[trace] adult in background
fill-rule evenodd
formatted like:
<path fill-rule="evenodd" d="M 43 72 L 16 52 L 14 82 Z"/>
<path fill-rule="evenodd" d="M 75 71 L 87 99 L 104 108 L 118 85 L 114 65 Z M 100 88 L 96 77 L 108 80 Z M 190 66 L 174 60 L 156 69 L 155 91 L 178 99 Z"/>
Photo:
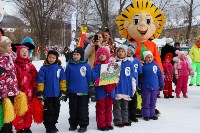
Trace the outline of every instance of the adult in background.
<path fill-rule="evenodd" d="M 106 29 L 103 33 L 104 40 L 105 46 L 108 46 L 110 50 L 109 53 L 110 51 L 110 57 L 115 57 L 115 54 L 116 46 L 111 37 L 111 35 L 109 31 L 109 29 Z"/>
<path fill-rule="evenodd" d="M 88 43 L 89 45 L 92 40 L 94 36 L 95 35 L 89 35 L 87 39 L 86 37 L 86 40 L 84 42 L 84 51 L 88 45 Z"/>
<path fill-rule="evenodd" d="M 190 82 L 189 86 L 193 86 L 191 85 L 196 84 L 198 86 L 200 86 L 200 39 L 197 39 L 196 42 L 192 47 L 189 53 L 190 56 L 192 60 L 192 68 L 197 74 L 194 75 L 194 77 L 190 77 Z"/>
<path fill-rule="evenodd" d="M 84 59 L 89 61 L 88 62 L 88 63 L 91 67 L 92 68 L 94 67 L 94 63 L 96 59 L 95 60 L 96 54 L 96 50 L 97 52 L 98 48 L 104 46 L 103 42 L 104 38 L 103 37 L 103 33 L 101 32 L 97 32 L 94 36 L 93 42 L 92 40 L 89 45 L 88 44 L 85 50 Z M 95 102 L 96 100 L 95 94 L 96 94 L 94 86 L 92 89 L 91 87 L 90 93 L 90 97 L 92 102 Z"/>
<path fill-rule="evenodd" d="M 174 42 L 172 38 L 167 38 L 166 40 L 166 44 L 163 48 L 162 46 L 161 53 L 161 61 L 164 62 L 165 56 L 167 53 L 172 53 L 174 58 L 175 54 L 175 49 L 173 45 L 174 45 Z"/>
<path fill-rule="evenodd" d="M 67 45 L 64 49 L 64 53 L 63 53 L 66 59 L 66 62 L 70 61 L 69 60 L 72 56 L 72 52 L 68 46 Z"/>

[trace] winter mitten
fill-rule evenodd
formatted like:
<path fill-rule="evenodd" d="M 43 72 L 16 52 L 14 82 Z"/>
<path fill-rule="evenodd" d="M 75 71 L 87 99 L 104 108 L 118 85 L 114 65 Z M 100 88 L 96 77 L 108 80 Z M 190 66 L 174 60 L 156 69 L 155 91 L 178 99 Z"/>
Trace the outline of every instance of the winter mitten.
<path fill-rule="evenodd" d="M 160 87 L 159 90 L 159 91 L 163 91 L 164 89 L 164 87 Z"/>
<path fill-rule="evenodd" d="M 46 100 L 45 99 L 43 95 L 43 92 L 39 91 L 38 91 L 37 95 L 39 100 L 42 101 Z"/>
<path fill-rule="evenodd" d="M 6 69 L 2 67 L 0 67 L 0 75 L 5 72 Z"/>
<path fill-rule="evenodd" d="M 59 98 L 60 101 L 62 101 L 66 102 L 67 100 L 65 92 L 64 94 L 63 92 Z"/>
<path fill-rule="evenodd" d="M 99 78 L 95 80 L 94 84 L 95 86 L 99 86 L 100 78 Z"/>
<path fill-rule="evenodd" d="M 141 95 L 142 91 L 141 88 L 141 84 L 138 84 L 137 88 L 136 86 L 136 89 L 139 95 Z"/>
<path fill-rule="evenodd" d="M 94 89 L 94 84 L 90 84 L 89 87 L 89 97 L 92 95 L 93 91 L 95 88 Z"/>
<path fill-rule="evenodd" d="M 113 93 L 112 92 L 115 88 L 117 85 L 115 82 L 114 84 L 104 85 L 102 86 L 104 87 L 107 94 Z"/>

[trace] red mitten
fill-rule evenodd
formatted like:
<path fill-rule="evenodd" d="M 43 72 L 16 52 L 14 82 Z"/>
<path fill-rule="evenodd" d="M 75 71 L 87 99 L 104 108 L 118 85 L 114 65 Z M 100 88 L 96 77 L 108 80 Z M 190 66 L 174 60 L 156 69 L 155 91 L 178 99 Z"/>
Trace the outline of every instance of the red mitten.
<path fill-rule="evenodd" d="M 115 84 L 103 85 L 103 86 L 105 89 L 107 94 L 113 93 L 112 92 L 115 88 L 117 85 L 117 83 L 113 83 Z"/>
<path fill-rule="evenodd" d="M 99 78 L 95 80 L 94 84 L 95 86 L 99 86 L 100 78 Z"/>

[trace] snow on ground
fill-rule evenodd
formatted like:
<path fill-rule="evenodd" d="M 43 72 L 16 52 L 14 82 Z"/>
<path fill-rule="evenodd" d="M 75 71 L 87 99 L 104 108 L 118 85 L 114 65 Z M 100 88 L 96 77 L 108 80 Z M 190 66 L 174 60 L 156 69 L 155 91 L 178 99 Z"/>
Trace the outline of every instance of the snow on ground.
<path fill-rule="evenodd" d="M 158 120 L 154 121 L 155 120 L 151 120 L 147 122 L 140 118 L 138 123 L 132 123 L 132 126 L 128 127 L 120 128 L 114 127 L 114 130 L 110 131 L 107 132 L 112 133 L 117 133 L 121 132 L 132 133 L 196 133 L 200 132 L 200 87 L 194 86 L 192 86 L 188 88 L 188 94 L 189 98 L 179 98 L 165 99 L 163 98 L 163 94 L 161 94 L 162 98 L 159 98 L 157 102 L 157 109 L 161 110 L 161 115 L 160 115 Z M 68 119 L 69 117 L 69 113 L 68 102 L 61 102 L 61 108 L 59 120 L 57 124 L 57 128 L 59 129 L 59 133 L 70 133 L 70 131 L 68 131 L 69 127 Z M 89 112 L 90 124 L 89 124 L 87 133 L 100 133 L 103 131 L 98 131 L 96 126 L 95 109 L 95 104 L 96 103 L 93 102 L 89 103 Z M 45 133 L 45 129 L 43 125 L 44 124 L 36 125 L 38 124 L 33 124 L 31 128 L 31 130 L 35 133 Z M 43 61 L 33 61 L 33 63 L 36 67 L 38 71 L 41 65 L 42 65 Z M 77 130 L 74 132 L 78 132 Z"/>

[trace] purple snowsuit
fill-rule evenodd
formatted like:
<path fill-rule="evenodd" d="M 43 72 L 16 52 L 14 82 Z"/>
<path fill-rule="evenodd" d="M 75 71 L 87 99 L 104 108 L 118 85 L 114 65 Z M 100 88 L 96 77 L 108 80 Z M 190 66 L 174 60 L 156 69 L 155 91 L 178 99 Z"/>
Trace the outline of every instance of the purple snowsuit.
<path fill-rule="evenodd" d="M 163 76 L 162 78 L 162 73 L 158 65 L 153 61 L 154 62 L 148 63 L 144 63 L 144 64 L 142 68 L 143 77 L 142 80 L 142 114 L 143 117 L 154 117 L 155 115 L 155 110 L 157 97 L 158 91 L 161 87 L 162 89 L 164 85 Z"/>

